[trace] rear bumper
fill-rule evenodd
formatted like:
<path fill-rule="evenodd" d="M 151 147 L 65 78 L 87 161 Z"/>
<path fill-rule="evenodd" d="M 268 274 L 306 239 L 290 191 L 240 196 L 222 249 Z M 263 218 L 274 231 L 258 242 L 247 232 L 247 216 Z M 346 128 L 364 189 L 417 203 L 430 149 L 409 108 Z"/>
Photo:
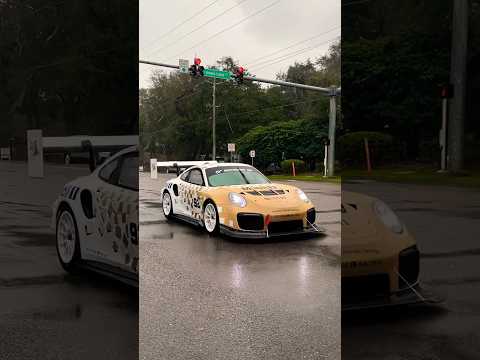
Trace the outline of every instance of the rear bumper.
<path fill-rule="evenodd" d="M 427 289 L 418 284 L 410 288 L 404 289 L 386 296 L 380 296 L 369 298 L 361 298 L 355 297 L 347 299 L 342 298 L 342 311 L 362 310 L 398 306 L 416 304 L 436 304 L 442 302 L 444 299 L 438 296 Z"/>
<path fill-rule="evenodd" d="M 281 237 L 291 236 L 295 235 L 299 236 L 304 235 L 313 235 L 322 233 L 324 231 L 319 226 L 311 227 L 299 231 L 287 232 L 281 232 L 269 233 L 266 231 L 241 230 L 228 227 L 224 225 L 220 225 L 220 233 L 234 238 L 255 239 L 261 239 Z"/>

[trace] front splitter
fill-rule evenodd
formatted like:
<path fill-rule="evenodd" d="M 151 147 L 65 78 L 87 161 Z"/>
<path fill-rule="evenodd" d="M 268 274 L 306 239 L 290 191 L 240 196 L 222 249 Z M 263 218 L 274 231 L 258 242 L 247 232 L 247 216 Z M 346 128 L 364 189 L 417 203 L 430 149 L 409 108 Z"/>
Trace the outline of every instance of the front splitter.
<path fill-rule="evenodd" d="M 437 304 L 443 302 L 444 299 L 418 284 L 411 289 L 406 289 L 390 295 L 388 296 L 380 296 L 372 298 L 361 298 L 357 297 L 349 299 L 342 299 L 342 311 L 347 311 L 371 309 L 418 304 Z"/>
<path fill-rule="evenodd" d="M 316 229 L 312 228 L 304 229 L 300 231 L 268 233 L 267 231 L 255 231 L 239 230 L 228 227 L 224 225 L 220 225 L 220 233 L 233 238 L 254 239 L 264 239 L 280 237 L 318 235 L 324 232 L 318 226 Z"/>

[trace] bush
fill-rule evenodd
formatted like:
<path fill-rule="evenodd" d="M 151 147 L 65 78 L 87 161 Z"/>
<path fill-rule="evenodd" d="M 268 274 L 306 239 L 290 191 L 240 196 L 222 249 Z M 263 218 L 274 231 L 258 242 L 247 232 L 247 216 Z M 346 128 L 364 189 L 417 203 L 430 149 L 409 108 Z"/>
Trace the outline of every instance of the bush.
<path fill-rule="evenodd" d="M 328 120 L 324 121 L 317 119 L 302 119 L 282 122 L 277 122 L 267 126 L 260 126 L 250 130 L 235 141 L 238 146 L 238 151 L 243 158 L 249 160 L 249 150 L 256 149 L 256 157 L 254 161 L 255 166 L 259 168 L 264 169 L 272 163 L 279 164 L 283 158 L 303 159 L 310 165 L 316 161 L 323 159 L 323 146 L 320 139 L 325 136 L 327 132 L 326 127 Z"/>
<path fill-rule="evenodd" d="M 394 144 L 393 137 L 389 135 L 378 132 L 371 132 L 364 131 L 360 132 L 354 132 L 343 135 L 338 140 L 338 159 L 345 165 L 362 165 L 366 164 L 366 157 L 365 153 L 364 138 L 368 139 L 372 166 L 384 164 L 398 159 L 399 155 L 397 147 Z"/>
<path fill-rule="evenodd" d="M 281 166 L 283 173 L 287 174 L 291 174 L 292 172 L 292 162 L 294 162 L 297 175 L 299 173 L 305 172 L 305 162 L 301 160 L 297 159 L 286 159 L 288 160 L 284 160 L 281 162 Z"/>

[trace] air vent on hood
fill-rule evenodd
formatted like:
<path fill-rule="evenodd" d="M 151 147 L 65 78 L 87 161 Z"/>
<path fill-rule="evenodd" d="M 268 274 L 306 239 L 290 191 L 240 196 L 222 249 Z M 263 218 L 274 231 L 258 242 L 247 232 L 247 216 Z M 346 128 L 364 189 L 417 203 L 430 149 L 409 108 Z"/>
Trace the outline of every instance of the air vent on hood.
<path fill-rule="evenodd" d="M 259 191 L 247 191 L 246 193 L 251 195 L 262 196 L 260 195 L 266 196 L 270 196 L 281 195 L 285 194 L 285 191 L 283 190 L 263 190 Z"/>

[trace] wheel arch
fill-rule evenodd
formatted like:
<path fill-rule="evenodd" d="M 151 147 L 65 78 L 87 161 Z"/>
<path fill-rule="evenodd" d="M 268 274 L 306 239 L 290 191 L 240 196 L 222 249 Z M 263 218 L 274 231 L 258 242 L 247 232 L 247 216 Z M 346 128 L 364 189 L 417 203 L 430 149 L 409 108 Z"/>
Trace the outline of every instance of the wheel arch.
<path fill-rule="evenodd" d="M 62 200 L 58 205 L 55 216 L 56 222 L 58 221 L 58 218 L 61 212 L 62 211 L 66 209 L 71 211 L 75 219 L 75 215 L 74 211 L 71 206 L 66 200 Z M 78 224 L 77 225 L 78 227 Z"/>
<path fill-rule="evenodd" d="M 209 203 L 213 203 L 218 210 L 218 206 L 217 204 L 211 197 L 207 197 L 203 202 L 202 206 L 202 210 L 205 210 L 206 205 Z"/>

